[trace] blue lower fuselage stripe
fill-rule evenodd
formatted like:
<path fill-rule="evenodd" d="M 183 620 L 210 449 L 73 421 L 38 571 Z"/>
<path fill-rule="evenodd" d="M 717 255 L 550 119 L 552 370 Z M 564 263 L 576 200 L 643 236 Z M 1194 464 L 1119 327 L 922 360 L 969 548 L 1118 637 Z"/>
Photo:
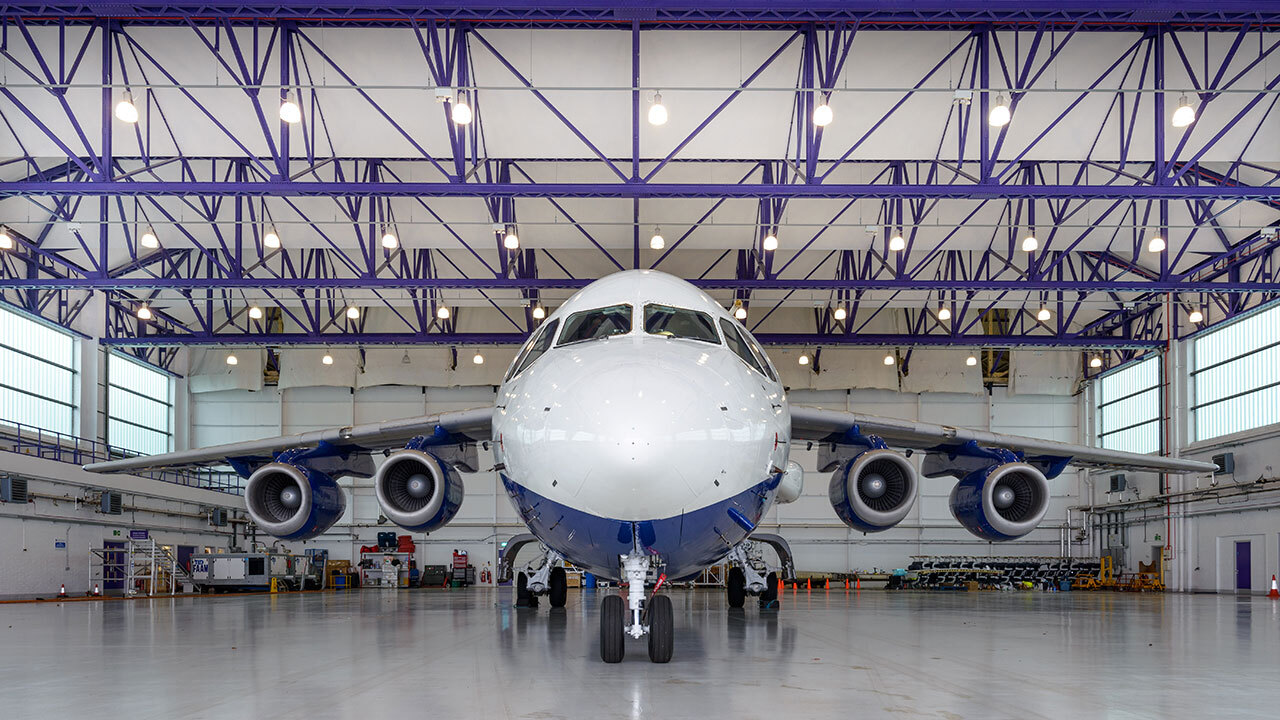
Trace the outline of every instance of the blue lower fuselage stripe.
<path fill-rule="evenodd" d="M 756 526 L 772 504 L 782 476 L 777 474 L 730 498 L 667 518 L 634 521 L 606 518 L 550 500 L 524 487 L 502 472 L 502 481 L 517 510 L 534 535 L 573 564 L 605 578 L 619 579 L 619 557 L 632 551 L 634 540 L 645 552 L 661 556 L 666 565 L 665 572 L 673 581 L 689 578 L 718 561 L 749 534 L 742 520 L 747 520 L 752 527 Z"/>

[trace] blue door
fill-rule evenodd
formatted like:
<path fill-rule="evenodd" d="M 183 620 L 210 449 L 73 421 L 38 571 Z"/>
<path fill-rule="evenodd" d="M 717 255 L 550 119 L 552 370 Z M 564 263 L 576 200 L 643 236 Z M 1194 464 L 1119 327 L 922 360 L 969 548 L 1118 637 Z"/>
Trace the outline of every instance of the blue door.
<path fill-rule="evenodd" d="M 1251 541 L 1238 541 L 1235 543 L 1236 551 L 1236 589 L 1248 591 L 1252 590 L 1251 579 Z"/>

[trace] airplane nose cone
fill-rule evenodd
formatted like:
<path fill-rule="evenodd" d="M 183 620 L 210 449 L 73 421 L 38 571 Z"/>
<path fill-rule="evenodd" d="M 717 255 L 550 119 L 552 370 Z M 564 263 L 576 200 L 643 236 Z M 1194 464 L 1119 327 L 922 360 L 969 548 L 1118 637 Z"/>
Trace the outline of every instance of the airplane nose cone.
<path fill-rule="evenodd" d="M 771 401 L 763 397 L 760 386 L 743 385 L 733 365 L 715 365 L 718 347 L 671 343 L 660 353 L 635 353 L 631 347 L 618 343 L 580 349 L 568 377 L 547 398 L 522 398 L 512 404 L 512 433 L 507 435 L 507 466 L 518 476 L 540 471 L 550 478 L 542 487 L 550 492 L 550 497 L 604 517 L 633 520 L 670 518 L 732 495 L 769 478 L 774 431 Z"/>

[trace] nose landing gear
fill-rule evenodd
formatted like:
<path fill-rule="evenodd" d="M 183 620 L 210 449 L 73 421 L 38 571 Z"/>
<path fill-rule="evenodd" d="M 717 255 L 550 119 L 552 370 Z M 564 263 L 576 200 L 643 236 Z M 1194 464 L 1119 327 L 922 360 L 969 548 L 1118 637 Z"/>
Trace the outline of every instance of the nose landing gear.
<path fill-rule="evenodd" d="M 657 594 L 665 580 L 665 576 L 659 577 L 650 596 L 646 601 L 646 584 L 653 565 L 653 557 L 633 552 L 620 557 L 622 573 L 628 584 L 626 601 L 620 595 L 609 595 L 603 599 L 601 609 L 600 647 L 601 659 L 607 663 L 619 663 L 625 655 L 625 635 L 637 639 L 648 635 L 648 651 L 651 662 L 668 663 L 673 655 L 674 633 L 674 613 L 670 596 Z"/>

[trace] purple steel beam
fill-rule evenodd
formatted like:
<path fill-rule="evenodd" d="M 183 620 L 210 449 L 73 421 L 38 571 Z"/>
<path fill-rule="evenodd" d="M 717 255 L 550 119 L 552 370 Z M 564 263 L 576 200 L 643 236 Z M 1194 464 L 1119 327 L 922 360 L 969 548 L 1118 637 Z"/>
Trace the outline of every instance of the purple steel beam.
<path fill-rule="evenodd" d="M 725 197 L 738 199 L 779 198 L 845 199 L 853 195 L 871 199 L 1004 199 L 1011 198 L 1044 199 L 1231 200 L 1280 201 L 1280 186 L 1124 185 L 929 184 L 925 183 L 847 184 L 766 183 L 751 185 L 710 183 L 468 183 L 323 181 L 311 182 L 253 181 L 249 182 L 207 181 L 182 182 L 162 181 L 80 181 L 54 182 L 24 181 L 0 185 L 0 198 L 31 195 L 111 196 L 116 195 L 288 196 L 295 197 L 333 196 L 516 197 L 647 198 Z"/>
<path fill-rule="evenodd" d="M 272 2 L 221 2 L 206 0 L 8 0 L 0 4 L 0 14 L 87 21 L 101 17 L 114 17 L 139 23 L 168 24 L 187 18 L 222 18 L 244 22 L 282 18 L 321 21 L 349 21 L 380 25 L 401 24 L 411 20 L 445 19 L 495 25 L 618 28 L 637 20 L 647 26 L 754 28 L 782 24 L 854 22 L 897 29 L 945 29 L 986 23 L 999 28 L 1079 22 L 1093 30 L 1134 29 L 1160 22 L 1174 27 L 1195 26 L 1229 27 L 1280 23 L 1280 10 L 1268 3 L 1243 0 L 1189 0 L 1153 6 L 1149 0 L 1115 0 L 1104 4 L 1079 0 L 952 0 L 948 2 L 910 3 L 899 0 L 865 0 L 856 4 L 822 0 L 745 0 L 738 2 L 694 2 L 672 3 L 643 0 L 619 6 L 616 0 L 578 0 L 572 3 L 549 3 L 542 0 L 463 0 L 446 4 L 416 2 L 412 0 L 276 0 Z"/>
<path fill-rule="evenodd" d="M 911 278 L 821 279 L 786 279 L 773 277 L 761 279 L 707 278 L 693 279 L 692 283 L 704 289 L 760 290 L 850 290 L 946 291 L 955 290 L 982 291 L 1020 291 L 1176 293 L 1239 293 L 1280 291 L 1280 283 L 1260 281 L 1238 281 L 1216 282 L 1170 278 L 1150 281 L 1112 280 L 1075 281 L 1058 279 L 975 280 L 965 281 Z M 464 289 L 479 290 L 502 289 L 578 289 L 591 283 L 592 279 L 520 278 L 341 277 L 251 278 L 117 278 L 95 276 L 82 278 L 0 278 L 0 289 L 18 288 L 26 289 L 169 290 L 195 290 L 232 287 L 242 289 L 270 288 L 296 290 L 389 289 Z"/>
<path fill-rule="evenodd" d="M 104 345 L 119 347 L 226 346 L 250 341 L 256 344 L 277 346 L 300 345 L 520 345 L 528 336 L 522 333 L 361 333 L 336 332 L 311 334 L 301 333 L 229 334 L 194 333 L 189 335 L 152 333 L 140 337 L 110 336 L 100 339 Z M 1111 348 L 1153 348 L 1162 346 L 1164 341 L 1106 337 L 1085 337 L 1077 335 L 981 335 L 840 334 L 796 333 L 782 334 L 763 333 L 754 335 L 761 343 L 769 345 L 848 346 L 926 346 Z"/>

